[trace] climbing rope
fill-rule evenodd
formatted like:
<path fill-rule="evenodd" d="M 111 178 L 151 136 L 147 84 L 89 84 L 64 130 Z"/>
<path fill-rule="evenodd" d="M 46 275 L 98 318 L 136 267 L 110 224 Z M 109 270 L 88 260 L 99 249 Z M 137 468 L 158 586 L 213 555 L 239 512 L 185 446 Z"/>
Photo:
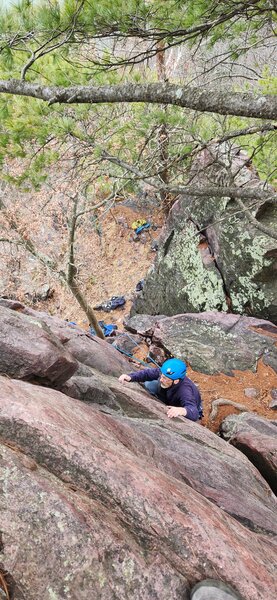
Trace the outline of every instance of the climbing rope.
<path fill-rule="evenodd" d="M 117 349 L 118 351 L 127 356 L 133 360 L 147 367 L 149 366 L 148 364 L 141 360 L 137 358 L 136 358 L 130 353 L 122 349 L 115 344 L 113 342 L 113 347 Z M 130 335 L 126 333 L 123 333 L 115 337 L 119 338 L 124 336 L 129 338 L 138 348 L 140 346 L 139 345 Z M 147 359 L 148 359 L 153 363 L 160 369 L 160 365 L 148 354 L 147 355 Z"/>

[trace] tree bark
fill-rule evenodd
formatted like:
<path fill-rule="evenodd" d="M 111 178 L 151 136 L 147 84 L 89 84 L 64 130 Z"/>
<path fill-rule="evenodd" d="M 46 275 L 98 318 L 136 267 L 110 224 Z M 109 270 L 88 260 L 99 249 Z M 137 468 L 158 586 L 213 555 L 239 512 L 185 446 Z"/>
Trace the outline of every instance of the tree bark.
<path fill-rule="evenodd" d="M 32 97 L 44 100 L 50 104 L 59 103 L 109 103 L 142 102 L 153 104 L 170 104 L 202 112 L 209 112 L 227 115 L 233 115 L 273 120 L 277 118 L 277 98 L 272 95 L 266 95 L 214 90 L 202 87 L 191 87 L 166 83 L 133 84 L 129 83 L 110 86 L 86 86 L 54 87 L 40 85 L 14 79 L 9 80 L 0 80 L 0 93 L 4 93 Z"/>
<path fill-rule="evenodd" d="M 76 283 L 74 279 L 72 281 L 67 283 L 71 291 L 78 303 L 84 311 L 87 317 L 90 324 L 95 329 L 97 336 L 101 338 L 101 339 L 105 339 L 104 334 L 101 328 L 98 323 L 97 319 L 93 310 L 90 306 L 86 301 L 77 283 Z"/>
<path fill-rule="evenodd" d="M 77 193 L 73 200 L 73 207 L 69 233 L 68 265 L 68 270 L 66 280 L 68 286 L 78 303 L 84 311 L 89 321 L 89 324 L 92 325 L 95 330 L 98 337 L 105 339 L 104 333 L 98 323 L 98 321 L 94 311 L 88 303 L 83 295 L 75 278 L 77 270 L 75 263 L 75 255 L 74 250 L 76 229 L 79 215 L 77 211 L 78 205 L 78 195 Z"/>

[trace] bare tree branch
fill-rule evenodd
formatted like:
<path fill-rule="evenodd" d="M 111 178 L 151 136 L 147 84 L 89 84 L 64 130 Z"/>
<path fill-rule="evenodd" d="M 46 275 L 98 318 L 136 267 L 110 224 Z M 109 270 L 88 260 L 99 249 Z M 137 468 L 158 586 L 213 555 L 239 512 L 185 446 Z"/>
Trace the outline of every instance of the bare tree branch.
<path fill-rule="evenodd" d="M 264 233 L 272 238 L 277 240 L 277 231 L 275 231 L 270 228 L 265 226 L 258 221 L 252 214 L 249 209 L 246 208 L 243 202 L 240 198 L 236 197 L 236 201 L 241 208 L 242 209 L 243 209 L 247 216 L 250 222 L 258 229 Z"/>
<path fill-rule="evenodd" d="M 201 149 L 207 146 L 211 141 L 215 144 L 220 144 L 231 139 L 244 136 L 251 135 L 258 133 L 263 133 L 269 131 L 277 131 L 277 125 L 273 123 L 266 123 L 259 126 L 255 126 L 247 127 L 243 129 L 231 131 L 219 138 L 214 138 L 212 139 L 204 145 L 203 145 Z"/>
<path fill-rule="evenodd" d="M 140 179 L 146 182 L 158 191 L 162 189 L 169 193 L 178 194 L 186 194 L 198 197 L 223 197 L 253 199 L 277 201 L 277 194 L 276 197 L 271 189 L 271 191 L 248 187 L 248 188 L 225 186 L 227 187 L 208 186 L 210 185 L 204 186 L 191 185 L 174 187 L 175 186 L 163 186 L 157 182 L 153 181 L 153 177 L 150 177 L 140 171 L 138 168 L 123 161 L 114 156 L 109 155 L 107 152 L 102 152 L 102 158 L 116 164 L 135 175 L 137 179 Z"/>
<path fill-rule="evenodd" d="M 202 186 L 200 187 L 191 185 L 182 187 L 162 186 L 153 182 L 153 179 L 143 175 L 136 167 L 129 165 L 123 161 L 111 156 L 106 153 L 103 153 L 103 158 L 120 166 L 128 171 L 130 171 L 153 187 L 157 190 L 164 190 L 168 193 L 187 195 L 206 198 L 211 197 L 228 197 L 231 199 L 235 199 L 241 208 L 255 227 L 273 239 L 277 239 L 277 232 L 263 225 L 254 217 L 249 209 L 244 204 L 241 199 L 242 198 L 250 200 L 257 199 L 264 201 L 277 202 L 277 195 L 274 195 L 272 190 L 264 190 L 256 188 L 229 187 Z"/>
<path fill-rule="evenodd" d="M 191 87 L 165 83 L 133 84 L 129 83 L 117 85 L 100 87 L 94 86 L 82 86 L 58 87 L 44 86 L 14 79 L 0 81 L 0 93 L 5 93 L 37 98 L 46 101 L 50 104 L 59 103 L 106 103 L 143 102 L 153 104 L 169 104 L 204 112 L 208 112 L 266 119 L 277 119 L 277 98 L 271 95 L 266 95 L 234 92 L 213 90 L 202 87 Z"/>
<path fill-rule="evenodd" d="M 213 137 L 203 143 L 199 141 L 196 142 L 196 146 L 191 150 L 180 155 L 172 159 L 170 163 L 168 164 L 168 168 L 178 165 L 178 163 L 182 162 L 188 158 L 191 158 L 198 154 L 203 150 L 207 148 L 212 144 L 217 144 L 219 145 L 234 138 L 241 137 L 258 133 L 263 133 L 271 131 L 277 131 L 277 125 L 274 123 L 265 123 L 264 125 L 254 126 L 247 127 L 239 130 L 233 130 L 222 136 L 217 138 Z M 157 172 L 155 175 L 159 173 Z"/>
<path fill-rule="evenodd" d="M 62 284 L 66 284 L 87 316 L 90 324 L 92 324 L 98 337 L 104 339 L 104 334 L 98 323 L 97 318 L 93 309 L 88 303 L 83 295 L 75 278 L 76 272 L 74 257 L 74 242 L 76 227 L 76 219 L 77 197 L 76 197 L 74 205 L 73 214 L 71 224 L 69 242 L 69 252 L 68 273 L 67 277 L 64 272 L 59 270 L 55 262 L 46 255 L 37 250 L 35 245 L 29 235 L 28 236 L 22 232 L 20 226 L 15 219 L 13 215 L 8 212 L 2 200 L 1 201 L 1 210 L 3 210 L 12 230 L 16 231 L 19 237 L 19 241 L 12 240 L 8 240 L 5 238 L 0 238 L 0 242 L 7 242 L 14 243 L 23 246 L 27 252 L 31 254 L 35 258 L 45 267 L 49 269 L 53 274 L 56 277 L 60 280 Z"/>

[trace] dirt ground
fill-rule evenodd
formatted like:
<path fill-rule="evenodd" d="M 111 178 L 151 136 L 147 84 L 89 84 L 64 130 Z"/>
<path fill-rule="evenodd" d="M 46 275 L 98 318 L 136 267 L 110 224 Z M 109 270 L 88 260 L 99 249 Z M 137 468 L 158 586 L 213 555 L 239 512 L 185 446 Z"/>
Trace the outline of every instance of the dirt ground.
<path fill-rule="evenodd" d="M 212 421 L 210 417 L 213 400 L 222 399 L 227 399 L 244 406 L 245 410 L 253 412 L 268 419 L 276 419 L 276 410 L 268 408 L 272 399 L 271 394 L 271 390 L 277 388 L 277 377 L 274 371 L 260 360 L 257 369 L 256 373 L 248 371 L 234 371 L 234 376 L 232 377 L 222 374 L 210 376 L 195 372 L 190 369 L 188 371 L 188 375 L 194 382 L 198 384 L 202 394 L 204 409 L 204 417 L 201 423 L 216 433 L 219 429 L 220 424 L 225 417 L 233 413 L 238 414 L 242 411 L 230 405 L 218 406 L 218 412 L 216 417 Z M 247 397 L 244 390 L 250 389 L 257 391 L 255 397 Z"/>
<path fill-rule="evenodd" d="M 129 313 L 136 286 L 139 280 L 143 279 L 155 259 L 156 252 L 153 248 L 159 236 L 164 220 L 164 215 L 159 207 L 149 208 L 137 206 L 137 208 L 119 203 L 100 218 L 98 231 L 87 226 L 78 240 L 76 254 L 78 265 L 78 280 L 83 293 L 90 305 L 94 307 L 108 300 L 113 296 L 124 296 L 126 301 L 124 306 L 109 313 L 99 310 L 96 313 L 98 320 L 103 320 L 107 324 L 112 323 L 122 330 L 124 317 Z M 60 286 L 58 280 L 53 280 L 54 293 L 52 298 L 44 302 L 38 302 L 34 307 L 77 323 L 81 328 L 88 329 L 88 324 L 85 314 L 68 291 Z M 152 225 L 137 237 L 131 225 L 140 219 L 144 219 Z M 24 302 L 24 295 L 20 297 Z"/>
<path fill-rule="evenodd" d="M 101 219 L 101 233 L 87 238 L 84 234 L 85 250 L 91 258 L 91 276 L 84 278 L 85 293 L 93 306 L 109 299 L 113 296 L 124 295 L 127 303 L 122 307 L 110 312 L 97 311 L 98 320 L 102 320 L 107 324 L 115 324 L 120 331 L 124 330 L 123 321 L 129 313 L 135 288 L 138 281 L 144 278 L 150 265 L 154 262 L 156 252 L 152 249 L 159 236 L 164 219 L 161 209 L 156 207 L 150 209 L 145 206 L 137 207 L 118 204 Z M 219 406 L 217 416 L 211 421 L 210 416 L 213 401 L 220 398 L 242 404 L 246 409 L 269 419 L 276 419 L 276 411 L 268 407 L 272 399 L 271 390 L 277 387 L 276 373 L 260 361 L 256 373 L 235 371 L 233 377 L 222 374 L 210 376 L 188 370 L 189 377 L 199 385 L 203 399 L 204 413 L 203 425 L 214 431 L 218 431 L 222 419 L 232 413 L 241 412 L 232 406 Z M 81 328 L 88 329 L 88 324 L 84 315 L 73 299 L 66 292 L 57 289 L 52 300 L 35 305 L 38 310 L 47 310 L 51 313 L 76 322 Z M 151 222 L 151 228 L 146 230 L 136 237 L 131 225 L 135 220 L 144 218 Z M 147 355 L 147 348 L 145 344 L 135 355 L 143 361 Z M 254 388 L 257 396 L 247 397 L 245 393 L 246 388 Z M 87 264 L 83 273 L 87 273 Z M 134 369 L 131 363 L 130 370 Z"/>

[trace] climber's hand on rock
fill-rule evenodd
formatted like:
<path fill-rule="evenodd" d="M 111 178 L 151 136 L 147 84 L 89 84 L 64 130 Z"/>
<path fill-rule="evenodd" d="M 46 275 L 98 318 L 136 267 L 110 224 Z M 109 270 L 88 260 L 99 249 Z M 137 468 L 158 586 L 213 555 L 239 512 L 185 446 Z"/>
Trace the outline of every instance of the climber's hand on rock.
<path fill-rule="evenodd" d="M 122 374 L 118 379 L 119 379 L 119 382 L 125 384 L 126 382 L 130 382 L 131 381 L 131 377 L 130 376 L 126 374 Z"/>
<path fill-rule="evenodd" d="M 169 406 L 167 412 L 167 416 L 170 418 L 176 417 L 183 416 L 185 417 L 187 413 L 186 409 L 182 407 L 173 407 Z"/>

